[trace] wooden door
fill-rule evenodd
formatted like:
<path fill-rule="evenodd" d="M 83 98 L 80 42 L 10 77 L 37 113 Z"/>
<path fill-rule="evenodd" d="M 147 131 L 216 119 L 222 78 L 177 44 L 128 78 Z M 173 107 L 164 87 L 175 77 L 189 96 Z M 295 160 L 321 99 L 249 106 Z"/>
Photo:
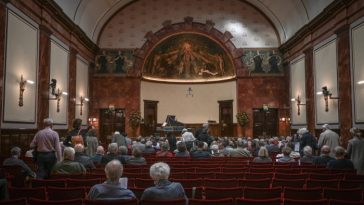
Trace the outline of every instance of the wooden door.
<path fill-rule="evenodd" d="M 219 105 L 219 122 L 220 132 L 220 136 L 233 136 L 233 100 L 228 100 L 224 101 L 218 101 Z"/>
<path fill-rule="evenodd" d="M 102 143 L 110 143 L 112 135 L 115 131 L 119 131 L 120 133 L 124 133 L 125 131 L 125 110 L 123 109 L 117 109 L 111 110 L 107 108 L 108 109 L 100 109 L 100 139 Z"/>
<path fill-rule="evenodd" d="M 273 108 L 270 108 L 266 111 L 260 108 L 255 108 L 257 109 L 253 109 L 253 135 L 254 137 L 265 136 L 277 136 L 278 134 L 278 110 Z"/>
<path fill-rule="evenodd" d="M 157 121 L 157 112 L 158 112 L 157 108 L 158 101 L 144 100 L 144 124 L 143 128 L 144 128 L 142 133 L 144 136 L 148 136 L 155 133 L 156 129 Z"/>

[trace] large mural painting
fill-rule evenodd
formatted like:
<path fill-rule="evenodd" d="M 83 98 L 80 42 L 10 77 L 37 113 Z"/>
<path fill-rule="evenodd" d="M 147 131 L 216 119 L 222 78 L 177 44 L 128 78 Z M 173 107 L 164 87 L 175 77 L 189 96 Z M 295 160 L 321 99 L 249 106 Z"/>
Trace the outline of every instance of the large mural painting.
<path fill-rule="evenodd" d="M 95 70 L 96 74 L 115 74 L 126 75 L 132 68 L 133 70 L 134 62 L 134 50 L 132 49 L 110 50 L 106 49 L 105 50 L 101 50 L 99 54 L 96 57 L 96 61 Z"/>
<path fill-rule="evenodd" d="M 224 79 L 230 79 L 235 77 L 235 70 L 231 59 L 222 46 L 217 42 L 203 35 L 192 33 L 184 33 L 171 36 L 158 43 L 149 54 L 144 63 L 143 70 L 143 78 L 147 79 L 163 81 L 192 82 L 218 81 Z"/>
<path fill-rule="evenodd" d="M 243 62 L 249 71 L 251 75 L 283 75 L 283 61 L 282 54 L 280 53 L 275 49 L 266 49 L 262 50 L 256 49 L 244 49 L 244 54 L 241 58 Z"/>

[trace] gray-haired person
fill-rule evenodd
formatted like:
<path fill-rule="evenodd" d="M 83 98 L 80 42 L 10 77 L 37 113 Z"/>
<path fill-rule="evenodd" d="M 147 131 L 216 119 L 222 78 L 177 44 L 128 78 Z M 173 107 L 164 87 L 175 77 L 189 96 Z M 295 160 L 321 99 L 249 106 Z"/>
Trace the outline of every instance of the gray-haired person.
<path fill-rule="evenodd" d="M 18 147 L 13 147 L 11 150 L 11 157 L 4 160 L 3 165 L 4 166 L 17 166 L 21 167 L 23 172 L 26 176 L 29 176 L 35 179 L 36 175 L 31 169 L 23 160 L 19 159 L 21 154 L 21 149 Z"/>
<path fill-rule="evenodd" d="M 113 160 L 109 162 L 108 162 L 105 167 L 105 172 L 107 180 L 103 183 L 94 185 L 90 190 L 88 194 L 88 199 L 97 200 L 101 200 L 101 199 L 105 200 L 120 199 L 129 199 L 136 198 L 134 194 L 131 190 L 127 189 L 127 184 L 121 183 L 120 177 L 122 176 L 123 170 L 123 166 L 120 162 L 119 160 Z"/>
<path fill-rule="evenodd" d="M 357 174 L 364 174 L 364 138 L 361 132 L 358 128 L 352 128 L 351 127 L 350 132 L 353 138 L 352 139 L 348 141 L 348 144 L 347 153 L 353 163 L 356 170 L 357 170 Z"/>
<path fill-rule="evenodd" d="M 184 189 L 180 183 L 175 182 L 171 182 L 168 180 L 170 173 L 170 168 L 167 163 L 159 162 L 154 164 L 150 167 L 150 175 L 154 182 L 155 186 L 145 189 L 141 197 L 141 201 L 144 200 L 152 200 L 150 201 L 157 200 L 171 200 L 184 199 L 186 200 L 186 204 L 188 204 L 188 200 L 184 191 Z"/>
<path fill-rule="evenodd" d="M 56 163 L 56 162 L 61 160 L 62 156 L 58 133 L 52 130 L 53 123 L 53 119 L 47 118 L 43 121 L 45 128 L 37 132 L 30 145 L 30 148 L 34 148 L 37 154 L 36 161 L 38 165 L 37 178 L 43 179 L 48 178 L 51 172 L 53 167 Z"/>

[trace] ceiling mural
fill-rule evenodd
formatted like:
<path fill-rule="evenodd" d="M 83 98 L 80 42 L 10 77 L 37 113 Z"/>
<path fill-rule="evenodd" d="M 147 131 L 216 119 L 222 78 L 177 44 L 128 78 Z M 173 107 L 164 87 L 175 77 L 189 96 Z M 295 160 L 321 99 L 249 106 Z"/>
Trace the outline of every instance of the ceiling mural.
<path fill-rule="evenodd" d="M 185 16 L 192 16 L 195 22 L 205 23 L 208 20 L 215 22 L 214 27 L 221 32 L 229 31 L 234 36 L 231 40 L 235 47 L 242 48 L 262 48 L 277 47 L 280 45 L 278 36 L 273 26 L 263 14 L 258 10 L 249 4 L 242 1 L 234 0 L 198 0 L 194 1 L 188 0 L 184 1 L 176 0 L 140 0 L 126 7 L 118 12 L 105 25 L 104 29 L 100 35 L 98 45 L 102 48 L 140 48 L 145 42 L 145 34 L 149 31 L 155 32 L 161 29 L 163 21 L 170 20 L 174 23 L 182 22 Z"/>
<path fill-rule="evenodd" d="M 215 41 L 204 35 L 192 33 L 183 33 L 181 34 L 173 35 L 158 43 L 149 54 L 146 59 L 143 68 L 143 78 L 151 80 L 181 82 L 197 82 L 216 81 L 224 79 L 232 79 L 235 75 L 234 67 L 231 59 L 222 46 Z"/>

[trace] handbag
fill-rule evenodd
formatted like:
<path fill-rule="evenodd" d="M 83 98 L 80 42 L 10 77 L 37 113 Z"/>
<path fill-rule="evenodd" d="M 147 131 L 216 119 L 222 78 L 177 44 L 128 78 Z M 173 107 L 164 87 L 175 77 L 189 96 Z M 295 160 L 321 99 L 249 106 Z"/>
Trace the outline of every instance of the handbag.
<path fill-rule="evenodd" d="M 80 144 L 84 145 L 84 141 L 82 135 L 80 135 L 80 133 L 81 129 L 77 132 L 79 133 L 75 136 L 72 136 L 71 141 L 72 145 L 75 146 L 76 144 Z"/>

